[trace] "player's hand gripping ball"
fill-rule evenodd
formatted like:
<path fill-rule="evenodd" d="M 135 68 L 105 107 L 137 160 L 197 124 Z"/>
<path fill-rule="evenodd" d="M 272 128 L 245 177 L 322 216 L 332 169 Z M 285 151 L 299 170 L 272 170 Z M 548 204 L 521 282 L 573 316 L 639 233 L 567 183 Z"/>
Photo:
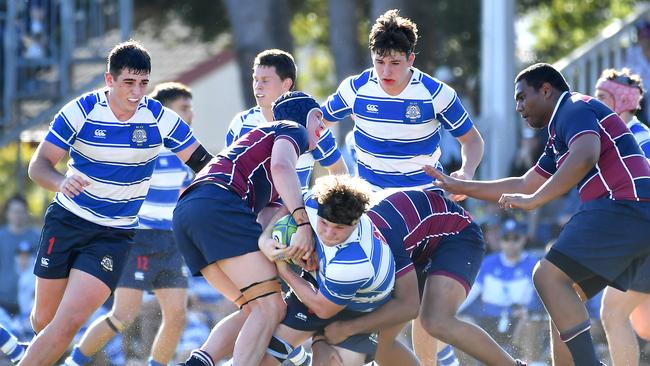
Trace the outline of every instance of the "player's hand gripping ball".
<path fill-rule="evenodd" d="M 272 238 L 278 242 L 288 247 L 291 243 L 292 236 L 296 233 L 298 228 L 297 224 L 291 215 L 286 215 L 279 220 L 274 226 L 272 232 Z M 289 259 L 280 257 L 277 259 L 283 259 L 287 260 Z"/>

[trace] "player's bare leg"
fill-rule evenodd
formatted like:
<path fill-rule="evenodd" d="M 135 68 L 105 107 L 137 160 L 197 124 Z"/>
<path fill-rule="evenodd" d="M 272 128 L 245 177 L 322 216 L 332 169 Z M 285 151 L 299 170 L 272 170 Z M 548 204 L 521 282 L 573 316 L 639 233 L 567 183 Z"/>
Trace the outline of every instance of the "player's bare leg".
<path fill-rule="evenodd" d="M 30 317 L 31 324 L 33 329 L 36 334 L 40 333 L 52 320 L 54 317 L 65 292 L 68 281 L 68 278 L 60 279 L 48 279 L 36 277 L 35 295 L 34 304 Z"/>
<path fill-rule="evenodd" d="M 639 366 L 639 361 L 640 353 L 638 341 L 630 320 L 630 315 L 635 308 L 650 296 L 641 292 L 631 291 L 623 292 L 611 287 L 607 287 L 602 300 L 601 313 L 602 322 L 606 335 L 613 366 Z"/>
<path fill-rule="evenodd" d="M 19 364 L 21 366 L 42 366 L 51 365 L 58 360 L 65 351 L 80 328 L 88 319 L 107 299 L 111 291 L 103 282 L 88 273 L 72 269 L 69 276 L 65 292 L 53 319 L 34 339 L 28 348 L 25 356 Z"/>
<path fill-rule="evenodd" d="M 457 318 L 457 311 L 466 297 L 465 288 L 456 280 L 446 276 L 432 275 L 427 278 L 420 314 L 423 328 L 432 336 L 439 340 L 452 345 L 487 365 L 501 366 L 506 365 L 517 365 L 517 361 L 509 355 L 480 327 Z"/>
<path fill-rule="evenodd" d="M 414 353 L 405 345 L 397 339 L 405 325 L 406 324 L 400 324 L 383 330 L 378 333 L 378 343 L 375 357 L 375 361 L 381 366 L 399 365 L 402 366 L 418 366 L 422 365 Z"/>
<path fill-rule="evenodd" d="M 279 292 L 275 294 L 258 298 L 250 302 L 244 307 L 249 314 L 243 324 L 234 344 L 233 358 L 238 366 L 257 366 L 264 355 L 274 330 L 284 315 L 286 306 Z M 209 265 L 200 271 L 212 286 L 230 299 L 238 297 L 239 290 L 253 283 L 267 280 L 277 277 L 277 271 L 275 265 L 269 261 L 260 251 L 233 258 L 225 259 Z M 249 271 L 252 267 L 256 271 Z M 212 333 L 210 339 L 214 338 Z M 236 288 L 237 293 L 233 294 Z"/>
<path fill-rule="evenodd" d="M 570 350 L 574 363 L 582 365 L 599 365 L 589 330 L 589 315 L 580 297 L 576 291 L 573 280 L 557 267 L 546 259 L 542 259 L 536 267 L 533 276 L 534 285 L 561 338 Z M 561 350 L 561 345 L 556 341 L 554 345 L 554 351 Z M 562 362 L 562 366 L 567 364 Z"/>
<path fill-rule="evenodd" d="M 155 290 L 155 294 L 159 302 L 162 314 L 162 322 L 152 345 L 151 356 L 154 361 L 165 365 L 169 363 L 174 355 L 179 341 L 186 323 L 187 295 L 187 289 L 183 288 L 169 288 L 165 289 L 159 289 Z"/>
<path fill-rule="evenodd" d="M 425 330 L 422 325 L 420 316 L 412 321 L 412 341 L 414 350 L 417 356 L 421 361 L 423 366 L 437 366 L 437 361 L 438 341 Z"/>

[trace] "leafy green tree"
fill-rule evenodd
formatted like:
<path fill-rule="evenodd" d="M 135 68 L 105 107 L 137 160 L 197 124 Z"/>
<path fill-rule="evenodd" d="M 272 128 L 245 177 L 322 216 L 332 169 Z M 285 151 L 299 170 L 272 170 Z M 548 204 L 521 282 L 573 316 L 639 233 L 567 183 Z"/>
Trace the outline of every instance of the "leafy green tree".
<path fill-rule="evenodd" d="M 615 19 L 624 17 L 631 14 L 637 1 L 633 0 L 548 0 L 537 4 L 533 1 L 526 1 L 519 11 L 531 11 L 532 16 L 530 30 L 536 39 L 534 46 L 537 58 L 541 60 L 555 61 L 567 55 L 576 48 L 587 42 L 599 33 L 607 25 Z"/>

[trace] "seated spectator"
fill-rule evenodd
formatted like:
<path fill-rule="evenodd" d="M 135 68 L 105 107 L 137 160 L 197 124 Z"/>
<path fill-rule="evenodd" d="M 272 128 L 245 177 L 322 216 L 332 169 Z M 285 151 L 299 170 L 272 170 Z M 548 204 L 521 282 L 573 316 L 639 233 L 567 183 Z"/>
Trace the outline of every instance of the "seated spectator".
<path fill-rule="evenodd" d="M 39 239 L 39 232 L 30 226 L 30 222 L 27 203 L 24 197 L 20 195 L 15 195 L 7 201 L 5 208 L 6 225 L 0 229 L 0 279 L 0 306 L 13 317 L 19 314 L 18 291 L 19 272 L 16 265 L 16 256 L 19 246 L 27 247 L 29 251 L 34 252 Z"/>
<path fill-rule="evenodd" d="M 530 304 L 535 301 L 536 295 L 532 281 L 532 275 L 533 269 L 538 260 L 527 252 L 524 248 L 528 239 L 525 225 L 513 219 L 507 219 L 502 224 L 499 244 L 500 250 L 487 256 L 483 262 L 475 283 L 468 297 L 468 303 L 475 300 L 468 310 L 468 314 L 472 315 L 477 323 L 487 331 L 501 345 L 505 347 L 510 346 L 516 355 L 532 362 L 540 360 L 543 356 L 543 350 L 539 346 L 544 323 L 543 318 L 537 312 L 542 313 L 543 309 L 530 309 Z"/>

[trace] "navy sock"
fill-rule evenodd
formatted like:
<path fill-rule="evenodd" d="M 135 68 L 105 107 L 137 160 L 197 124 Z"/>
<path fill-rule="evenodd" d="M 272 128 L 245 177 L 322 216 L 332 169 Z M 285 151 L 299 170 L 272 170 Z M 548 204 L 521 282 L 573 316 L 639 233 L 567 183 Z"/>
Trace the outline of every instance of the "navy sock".
<path fill-rule="evenodd" d="M 570 351 L 575 364 L 575 366 L 597 366 L 601 365 L 597 358 L 590 332 L 590 321 L 588 320 L 565 333 L 564 331 L 560 336 L 562 340 L 566 344 Z"/>
<path fill-rule="evenodd" d="M 191 352 L 190 356 L 185 363 L 186 366 L 214 366 L 214 363 L 211 357 L 207 352 L 198 349 Z"/>

